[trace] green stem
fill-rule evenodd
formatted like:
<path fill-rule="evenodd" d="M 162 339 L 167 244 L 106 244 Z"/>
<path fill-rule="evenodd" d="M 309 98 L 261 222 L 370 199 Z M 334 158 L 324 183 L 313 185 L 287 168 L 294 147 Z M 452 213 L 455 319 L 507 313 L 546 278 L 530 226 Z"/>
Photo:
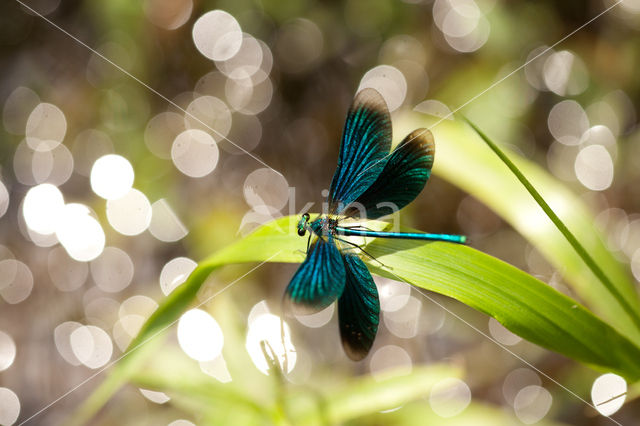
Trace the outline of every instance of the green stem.
<path fill-rule="evenodd" d="M 473 123 L 464 116 L 464 119 L 511 171 L 523 185 L 550 219 L 571 245 L 584 262 L 615 298 L 632 320 L 640 331 L 640 317 L 638 314 L 617 289 L 613 283 L 566 226 L 554 212 L 540 194 L 526 178 L 509 158 Z"/>

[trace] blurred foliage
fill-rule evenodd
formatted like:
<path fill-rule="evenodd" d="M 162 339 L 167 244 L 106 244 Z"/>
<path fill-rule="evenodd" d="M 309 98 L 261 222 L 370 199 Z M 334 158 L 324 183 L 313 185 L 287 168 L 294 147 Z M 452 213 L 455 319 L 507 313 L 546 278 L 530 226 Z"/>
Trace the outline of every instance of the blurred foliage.
<path fill-rule="evenodd" d="M 384 264 L 384 269 L 373 262 L 369 262 L 372 270 L 381 275 L 453 297 L 496 318 L 508 328 L 528 340 L 591 365 L 603 371 L 614 371 L 636 382 L 640 374 L 636 360 L 640 355 L 640 348 L 635 345 L 574 301 L 534 278 L 496 259 L 466 247 L 441 243 L 421 244 L 404 240 L 377 240 L 365 246 L 367 251 Z M 288 217 L 264 226 L 246 238 L 203 261 L 184 284 L 177 288 L 151 316 L 129 347 L 130 354 L 117 365 L 118 374 L 111 374 L 122 383 L 136 373 L 130 364 L 141 366 L 140 354 L 135 351 L 151 338 L 169 328 L 192 302 L 208 275 L 219 266 L 236 262 L 281 262 L 302 261 L 305 242 L 295 234 L 297 217 Z M 355 397 L 367 401 L 366 407 L 373 411 L 391 408 L 404 401 L 390 403 L 388 399 L 382 399 L 378 402 L 357 393 Z M 104 403 L 99 398 L 94 398 L 85 408 L 90 412 Z M 155 383 L 153 377 L 145 382 L 155 388 L 166 390 L 166 385 Z M 321 411 L 328 415 L 330 423 L 345 419 L 333 419 L 330 405 Z M 333 395 L 332 389 L 320 388 L 315 391 L 320 395 Z M 366 393 L 377 382 L 373 381 L 369 386 L 362 386 L 360 393 Z M 243 388 L 242 379 L 233 374 L 235 385 L 240 381 L 239 393 Z M 398 395 L 388 384 L 385 396 Z M 259 388 L 258 382 L 251 379 L 253 391 Z M 99 392 L 100 398 L 108 397 L 109 393 Z M 348 410 L 349 402 L 340 401 Z M 175 365 L 174 362 L 161 362 L 165 365 Z M 218 318 L 224 317 L 218 307 Z M 232 391 L 236 386 L 230 386 L 227 391 Z M 110 381 L 106 384 L 114 391 Z M 265 391 L 259 394 L 269 394 L 264 385 Z"/>
<path fill-rule="evenodd" d="M 76 172 L 59 187 L 67 201 L 89 205 L 104 228 L 108 245 L 124 249 L 136 267 L 132 284 L 117 294 L 101 291 L 90 276 L 82 287 L 64 293 L 52 284 L 47 262 L 51 247 L 41 247 L 28 240 L 20 205 L 30 185 L 17 179 L 16 149 L 25 136 L 11 132 L 6 117 L 0 135 L 0 177 L 9 194 L 9 210 L 0 219 L 0 243 L 29 266 L 35 280 L 32 294 L 18 305 L 0 301 L 0 328 L 14 338 L 18 352 L 13 365 L 2 373 L 2 385 L 19 395 L 21 422 L 47 407 L 32 423 L 63 424 L 79 405 L 75 420 L 91 419 L 92 424 L 166 424 L 182 417 L 198 424 L 331 423 L 364 424 L 519 424 L 524 418 L 504 389 L 511 372 L 525 365 L 456 318 L 493 337 L 487 313 L 527 339 L 508 348 L 542 373 L 537 381 L 551 396 L 553 404 L 540 424 L 610 424 L 592 408 L 551 381 L 551 377 L 590 403 L 590 388 L 598 374 L 569 358 L 636 380 L 640 333 L 612 296 L 592 274 L 508 170 L 465 125 L 410 111 L 426 99 L 437 99 L 453 109 L 484 93 L 461 110 L 504 148 L 636 310 L 640 242 L 639 135 L 636 116 L 640 92 L 638 34 L 640 15 L 635 1 L 619 5 L 554 48 L 555 52 L 569 52 L 572 63 L 566 85 L 553 85 L 558 74 L 544 72 L 547 55 L 487 91 L 483 91 L 525 63 L 539 47 L 550 46 L 611 5 L 613 1 L 377 1 L 242 0 L 196 1 L 182 24 L 172 31 L 152 23 L 173 1 L 36 1 L 27 4 L 143 82 L 145 87 L 39 17 L 8 0 L 0 8 L 0 104 L 4 104 L 17 87 L 24 85 L 65 112 L 67 130 L 63 144 L 75 154 Z M 411 372 L 390 370 L 380 379 L 369 359 L 353 364 L 340 352 L 335 319 L 320 329 L 306 328 L 287 317 L 306 376 L 287 375 L 275 368 L 268 377 L 256 369 L 244 346 L 250 310 L 262 300 L 277 308 L 295 266 L 265 264 L 201 307 L 218 320 L 225 336 L 223 354 L 233 381 L 225 384 L 205 373 L 179 349 L 174 326 L 148 342 L 165 324 L 251 270 L 245 266 L 226 266 L 207 279 L 212 267 L 239 261 L 262 261 L 274 254 L 267 247 L 287 247 L 273 261 L 300 262 L 305 242 L 290 234 L 272 234 L 261 244 L 241 237 L 270 217 L 251 223 L 255 207 L 247 201 L 245 178 L 265 165 L 219 141 L 220 159 L 214 171 L 201 179 L 180 173 L 171 159 L 152 154 L 145 132 L 151 119 L 165 110 L 184 114 L 166 99 L 186 109 L 202 77 L 219 68 L 196 49 L 191 32 L 198 17 L 213 9 L 224 9 L 236 18 L 243 31 L 264 42 L 273 56 L 272 93 L 268 107 L 257 115 L 262 135 L 251 154 L 283 174 L 296 196 L 273 217 L 295 215 L 309 200 L 318 212 L 334 169 L 345 112 L 363 75 L 377 65 L 390 65 L 401 71 L 407 84 L 401 107 L 393 113 L 395 141 L 415 128 L 432 125 L 437 147 L 434 175 L 419 198 L 402 212 L 402 225 L 426 231 L 469 234 L 474 249 L 431 244 L 388 255 L 411 283 L 461 301 L 428 293 L 447 313 L 412 290 L 421 303 L 420 324 L 441 312 L 442 328 L 402 339 L 382 325 L 373 351 L 391 345 L 402 347 L 413 363 Z M 90 127 L 109 135 L 114 152 L 128 158 L 135 170 L 135 185 L 152 202 L 165 198 L 190 233 L 178 242 L 160 242 L 148 232 L 129 238 L 109 227 L 104 200 L 92 193 L 88 177 L 77 171 L 76 136 Z M 119 305 L 137 294 L 156 300 L 160 305 L 131 347 L 146 343 L 126 358 L 116 347 L 108 372 L 84 383 L 94 372 L 63 359 L 54 339 L 54 328 L 67 320 L 101 327 L 114 337 Z M 576 158 L 585 141 L 569 147 L 559 143 L 548 121 L 553 107 L 566 98 L 580 103 L 590 126 L 605 125 L 615 137 L 609 151 L 614 169 L 613 183 L 604 190 L 591 190 L 576 176 Z M 157 283 L 163 265 L 180 255 L 200 260 L 233 244 L 242 248 L 216 264 L 205 261 L 188 283 L 165 297 Z M 471 388 L 472 402 L 457 415 L 443 419 L 428 402 L 433 386 L 444 378 L 459 378 Z M 475 4 L 481 15 L 470 33 L 487 39 L 473 51 L 463 51 L 465 38 L 444 33 L 468 21 L 441 11 L 455 8 L 475 18 Z M 614 419 L 625 425 L 640 417 L 636 384 Z M 116 310 L 89 316 L 87 305 L 98 298 L 113 300 Z M 140 396 L 138 387 L 165 392 L 172 399 L 161 406 Z M 243 113 L 233 112 L 232 140 L 244 143 Z M 223 79 L 207 93 L 227 100 Z M 547 301 L 554 310 L 543 320 L 534 315 Z M 370 245 L 382 255 L 397 243 Z M 488 283 L 497 293 L 487 293 L 480 283 Z M 474 264 L 474 277 L 462 276 Z M 519 308 L 502 303 L 519 299 Z"/>

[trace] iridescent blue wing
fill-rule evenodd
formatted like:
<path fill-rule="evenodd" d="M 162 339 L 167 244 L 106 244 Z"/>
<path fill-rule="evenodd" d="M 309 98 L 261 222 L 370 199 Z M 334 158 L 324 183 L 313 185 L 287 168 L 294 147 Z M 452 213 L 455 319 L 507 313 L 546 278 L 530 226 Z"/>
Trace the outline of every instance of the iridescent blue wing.
<path fill-rule="evenodd" d="M 430 175 L 434 159 L 435 149 L 432 133 L 426 129 L 416 129 L 405 138 L 392 152 L 384 168 L 375 181 L 366 191 L 355 200 L 355 205 L 365 209 L 367 219 L 374 219 L 393 213 L 395 209 L 399 210 L 414 200 L 424 187 Z M 346 210 L 344 214 L 348 216 L 360 215 L 360 211 L 353 207 Z"/>
<path fill-rule="evenodd" d="M 391 144 L 391 137 L 392 133 L 390 115 L 384 99 L 375 89 L 367 88 L 358 92 L 348 113 L 343 133 L 337 168 L 333 177 L 329 194 L 330 213 L 337 213 L 367 190 L 384 168 Z"/>
<path fill-rule="evenodd" d="M 353 360 L 357 361 L 365 358 L 371 348 L 377 332 L 379 321 L 380 305 L 376 286 L 367 268 L 360 258 L 352 254 L 345 254 L 344 259 L 346 271 L 346 283 L 344 291 L 338 302 L 339 324 L 342 342 L 346 354 Z"/>
<path fill-rule="evenodd" d="M 346 274 L 342 255 L 331 238 L 327 240 L 319 237 L 310 246 L 307 257 L 295 273 L 286 290 L 286 294 L 294 303 L 317 310 L 325 308 L 342 295 L 345 286 Z"/>

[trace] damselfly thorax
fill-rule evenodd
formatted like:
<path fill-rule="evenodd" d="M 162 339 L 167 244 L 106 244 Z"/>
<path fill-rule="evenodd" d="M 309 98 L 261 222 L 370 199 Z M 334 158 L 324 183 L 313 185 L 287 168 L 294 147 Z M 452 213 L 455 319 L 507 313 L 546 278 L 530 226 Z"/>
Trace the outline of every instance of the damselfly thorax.
<path fill-rule="evenodd" d="M 337 301 L 340 332 L 345 353 L 353 360 L 363 359 L 371 349 L 379 323 L 380 305 L 376 285 L 360 255 L 372 257 L 363 247 L 347 237 L 390 238 L 461 243 L 466 241 L 465 236 L 414 232 L 395 232 L 377 231 L 364 226 L 341 221 L 356 216 L 351 206 L 358 205 L 359 219 L 378 219 L 388 214 L 388 206 L 393 205 L 397 211 L 413 200 L 423 188 L 429 178 L 435 151 L 433 137 L 427 129 L 416 129 L 391 151 L 391 119 L 385 101 L 377 91 L 367 88 L 358 93 L 347 115 L 337 167 L 332 180 L 328 200 L 331 214 L 320 215 L 312 221 L 308 213 L 303 214 L 297 225 L 297 233 L 303 237 L 309 230 L 306 259 L 300 266 L 287 287 L 286 293 L 291 301 L 298 305 L 320 310 Z"/>
<path fill-rule="evenodd" d="M 298 233 L 300 236 L 304 236 L 306 231 L 309 231 L 319 237 L 335 236 L 337 232 L 338 220 L 339 219 L 328 216 L 321 216 L 310 222 L 310 215 L 305 212 L 298 223 Z"/>

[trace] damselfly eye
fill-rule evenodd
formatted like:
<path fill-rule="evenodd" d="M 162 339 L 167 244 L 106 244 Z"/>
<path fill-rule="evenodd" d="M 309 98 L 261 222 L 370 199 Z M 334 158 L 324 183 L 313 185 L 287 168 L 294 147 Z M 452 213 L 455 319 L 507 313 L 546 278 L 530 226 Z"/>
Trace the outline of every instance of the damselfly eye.
<path fill-rule="evenodd" d="M 298 231 L 298 235 L 300 236 L 304 236 L 306 232 L 307 231 L 303 228 L 299 228 Z"/>
<path fill-rule="evenodd" d="M 303 217 L 305 220 L 306 221 L 308 221 L 310 217 L 311 216 L 307 213 L 305 213 L 304 212 Z"/>

